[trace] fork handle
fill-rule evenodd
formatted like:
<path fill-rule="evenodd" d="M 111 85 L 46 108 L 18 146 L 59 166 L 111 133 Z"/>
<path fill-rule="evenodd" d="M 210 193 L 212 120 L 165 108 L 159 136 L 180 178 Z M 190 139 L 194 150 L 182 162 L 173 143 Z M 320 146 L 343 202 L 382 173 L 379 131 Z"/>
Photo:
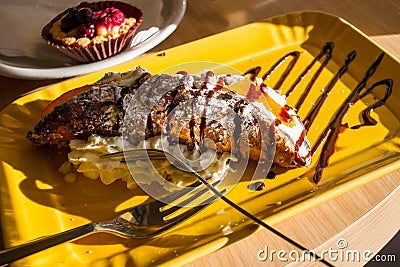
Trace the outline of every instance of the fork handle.
<path fill-rule="evenodd" d="M 0 266 L 14 261 L 38 252 L 54 246 L 74 239 L 95 231 L 95 224 L 89 223 L 57 234 L 42 238 L 23 244 L 0 251 Z"/>

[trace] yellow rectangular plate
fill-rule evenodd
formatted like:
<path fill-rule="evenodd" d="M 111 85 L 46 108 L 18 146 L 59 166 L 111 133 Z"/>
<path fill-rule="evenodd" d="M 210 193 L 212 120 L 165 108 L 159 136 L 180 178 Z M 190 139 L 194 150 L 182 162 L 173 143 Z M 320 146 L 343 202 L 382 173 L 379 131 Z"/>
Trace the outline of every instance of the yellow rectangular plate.
<path fill-rule="evenodd" d="M 400 77 L 400 63 L 370 40 L 362 33 L 341 19 L 327 14 L 311 12 L 289 14 L 251 24 L 168 50 L 161 54 L 149 55 L 106 71 L 125 71 L 139 65 L 155 73 L 174 65 L 194 61 L 210 61 L 226 64 L 242 72 L 259 65 L 264 73 L 281 57 L 291 51 L 300 51 L 300 57 L 293 70 L 281 88 L 283 93 L 320 51 L 326 42 L 334 42 L 332 58 L 317 80 L 299 112 L 300 117 L 304 117 L 315 100 L 344 62 L 346 56 L 355 49 L 357 56 L 329 95 L 328 99 L 309 132 L 309 139 L 313 145 L 337 109 L 362 78 L 369 67 L 383 51 L 385 56 L 371 79 L 367 81 L 368 86 L 379 80 L 389 78 L 394 80 L 393 92 L 387 104 L 373 111 L 372 115 L 379 124 L 355 130 L 348 129 L 340 134 L 336 144 L 337 150 L 333 156 L 320 184 L 316 186 L 307 175 L 312 168 L 291 170 L 279 175 L 276 179 L 266 181 L 266 190 L 249 193 L 246 181 L 241 182 L 227 196 L 270 224 L 274 224 L 372 180 L 399 167 L 399 157 Z M 12 246 L 78 226 L 88 222 L 110 219 L 123 210 L 143 202 L 148 198 L 139 190 L 128 190 L 121 181 L 105 187 L 100 181 L 81 177 L 74 182 L 65 182 L 57 171 L 58 163 L 48 156 L 48 151 L 36 147 L 25 140 L 25 135 L 39 120 L 38 113 L 47 103 L 69 89 L 96 81 L 104 71 L 68 80 L 23 97 L 7 107 L 0 113 L 0 144 L 1 220 L 5 246 Z M 137 266 L 182 264 L 217 250 L 249 235 L 257 230 L 257 226 L 252 227 L 246 219 L 218 200 L 192 219 L 160 237 L 136 240 L 120 238 L 109 234 L 97 233 L 17 261 L 15 266 Z M 378 89 L 375 96 L 358 101 L 350 110 L 343 121 L 352 126 L 360 123 L 360 112 L 383 95 Z M 310 78 L 309 73 L 288 99 L 289 105 L 294 105 Z M 273 87 L 280 75 L 278 70 L 272 74 L 268 83 Z M 319 62 L 310 72 L 315 72 Z M 319 151 L 313 159 L 318 160 Z"/>

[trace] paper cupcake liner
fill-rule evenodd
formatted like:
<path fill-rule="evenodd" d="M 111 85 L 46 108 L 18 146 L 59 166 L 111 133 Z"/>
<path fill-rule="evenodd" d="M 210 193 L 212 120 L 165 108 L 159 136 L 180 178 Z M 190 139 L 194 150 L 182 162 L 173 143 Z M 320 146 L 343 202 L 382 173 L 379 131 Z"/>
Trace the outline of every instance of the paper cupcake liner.
<path fill-rule="evenodd" d="M 121 35 L 117 38 L 106 41 L 99 44 L 90 44 L 86 47 L 74 46 L 67 46 L 53 40 L 50 31 L 54 23 L 61 19 L 64 15 L 68 13 L 68 9 L 61 13 L 51 20 L 42 30 L 42 38 L 51 46 L 55 48 L 71 58 L 75 59 L 77 61 L 85 63 L 97 61 L 110 57 L 120 52 L 131 43 L 138 27 L 141 23 L 143 19 L 143 14 L 141 10 L 128 4 L 116 1 L 105 1 L 101 2 L 95 2 L 91 3 L 85 2 L 80 3 L 76 8 L 89 7 L 96 11 L 103 10 L 109 7 L 114 7 L 122 11 L 127 19 L 128 18 L 132 17 L 136 19 L 135 25 L 130 28 L 127 33 Z"/>

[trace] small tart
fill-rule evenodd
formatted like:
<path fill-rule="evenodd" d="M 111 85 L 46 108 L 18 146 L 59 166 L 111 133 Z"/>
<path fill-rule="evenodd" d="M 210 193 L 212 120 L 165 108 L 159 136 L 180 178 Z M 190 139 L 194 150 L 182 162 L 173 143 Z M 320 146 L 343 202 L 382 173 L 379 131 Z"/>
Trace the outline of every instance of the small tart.
<path fill-rule="evenodd" d="M 138 27 L 141 23 L 143 19 L 143 15 L 142 11 L 135 7 L 125 3 L 116 1 L 104 1 L 91 3 L 83 2 L 76 6 L 68 9 L 58 15 L 42 29 L 42 37 L 50 45 L 70 57 L 80 62 L 91 62 L 104 59 L 114 55 L 120 52 L 130 44 Z M 63 25 L 63 19 L 68 16 L 71 9 L 77 10 L 84 9 L 90 9 L 93 13 L 93 18 L 88 22 L 79 21 L 73 26 L 68 28 L 68 32 Z M 101 24 L 105 19 L 101 16 L 110 11 L 122 13 L 122 18 L 118 17 L 118 23 L 110 26 L 107 21 L 105 25 Z M 86 26 L 90 35 L 82 34 L 82 29 L 86 30 Z M 88 23 L 93 24 L 88 27 Z"/>
<path fill-rule="evenodd" d="M 50 31 L 52 37 L 55 42 L 59 42 L 67 46 L 80 46 L 85 47 L 92 44 L 99 44 L 106 41 L 119 38 L 120 36 L 127 33 L 130 28 L 134 26 L 136 22 L 136 18 L 126 18 L 123 24 L 120 25 L 118 31 L 113 31 L 109 32 L 106 36 L 95 36 L 94 38 L 90 39 L 86 37 L 82 37 L 78 38 L 77 29 L 74 29 L 66 33 L 62 31 L 61 26 L 61 19 L 54 24 Z"/>

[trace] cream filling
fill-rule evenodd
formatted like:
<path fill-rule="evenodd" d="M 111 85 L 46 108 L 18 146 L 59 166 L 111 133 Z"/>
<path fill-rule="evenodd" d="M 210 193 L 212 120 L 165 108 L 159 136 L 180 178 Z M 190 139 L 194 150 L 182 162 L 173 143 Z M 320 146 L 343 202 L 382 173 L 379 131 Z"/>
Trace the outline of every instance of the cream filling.
<path fill-rule="evenodd" d="M 305 129 L 303 124 L 301 120 L 297 114 L 295 109 L 292 108 L 287 111 L 294 121 L 293 125 L 289 126 L 282 123 L 277 127 L 279 131 L 289 139 L 288 143 L 291 147 L 292 151 L 295 151 L 295 147 L 296 141 L 300 139 Z M 281 95 L 272 88 L 268 86 L 266 86 L 259 90 L 261 90 L 283 108 L 287 103 L 286 97 L 283 95 Z M 310 144 L 306 136 L 298 148 L 298 154 L 306 159 L 307 165 L 311 164 L 311 157 L 309 157 L 310 151 Z M 265 113 L 269 113 L 273 121 L 278 118 L 261 103 L 254 102 L 259 108 L 264 110 Z M 259 77 L 256 82 L 259 87 L 263 82 Z"/>
<path fill-rule="evenodd" d="M 128 169 L 127 163 L 121 163 L 119 158 L 101 158 L 102 155 L 110 153 L 121 152 L 127 149 L 133 149 L 148 148 L 163 149 L 163 144 L 167 144 L 165 139 L 162 143 L 164 137 L 157 136 L 141 142 L 136 146 L 123 145 L 122 137 L 103 137 L 96 135 L 92 135 L 86 140 L 81 140 L 75 139 L 70 141 L 70 148 L 71 152 L 68 155 L 68 161 L 64 162 L 58 170 L 64 175 L 66 181 L 74 181 L 78 172 L 91 179 L 100 179 L 106 186 L 118 180 L 127 182 L 127 188 L 132 189 L 136 188 L 137 184 L 129 169 L 130 168 L 134 170 L 134 175 L 140 175 L 141 177 L 148 177 L 155 169 L 161 176 L 165 178 L 165 186 L 170 182 L 177 186 L 184 186 L 194 182 L 197 178 L 189 172 L 182 171 L 171 165 L 168 159 L 158 160 L 152 160 L 151 164 L 143 160 L 130 161 Z M 221 155 L 216 155 L 212 149 L 208 149 L 198 157 L 198 150 L 189 150 L 185 145 L 180 144 L 168 146 L 165 150 L 174 155 L 182 155 L 178 157 L 202 175 L 210 179 L 209 182 L 223 179 L 231 169 L 229 163 L 232 158 L 230 153 L 225 153 Z M 148 185 L 152 182 L 149 176 Z M 143 178 L 139 181 L 143 184 Z"/>

